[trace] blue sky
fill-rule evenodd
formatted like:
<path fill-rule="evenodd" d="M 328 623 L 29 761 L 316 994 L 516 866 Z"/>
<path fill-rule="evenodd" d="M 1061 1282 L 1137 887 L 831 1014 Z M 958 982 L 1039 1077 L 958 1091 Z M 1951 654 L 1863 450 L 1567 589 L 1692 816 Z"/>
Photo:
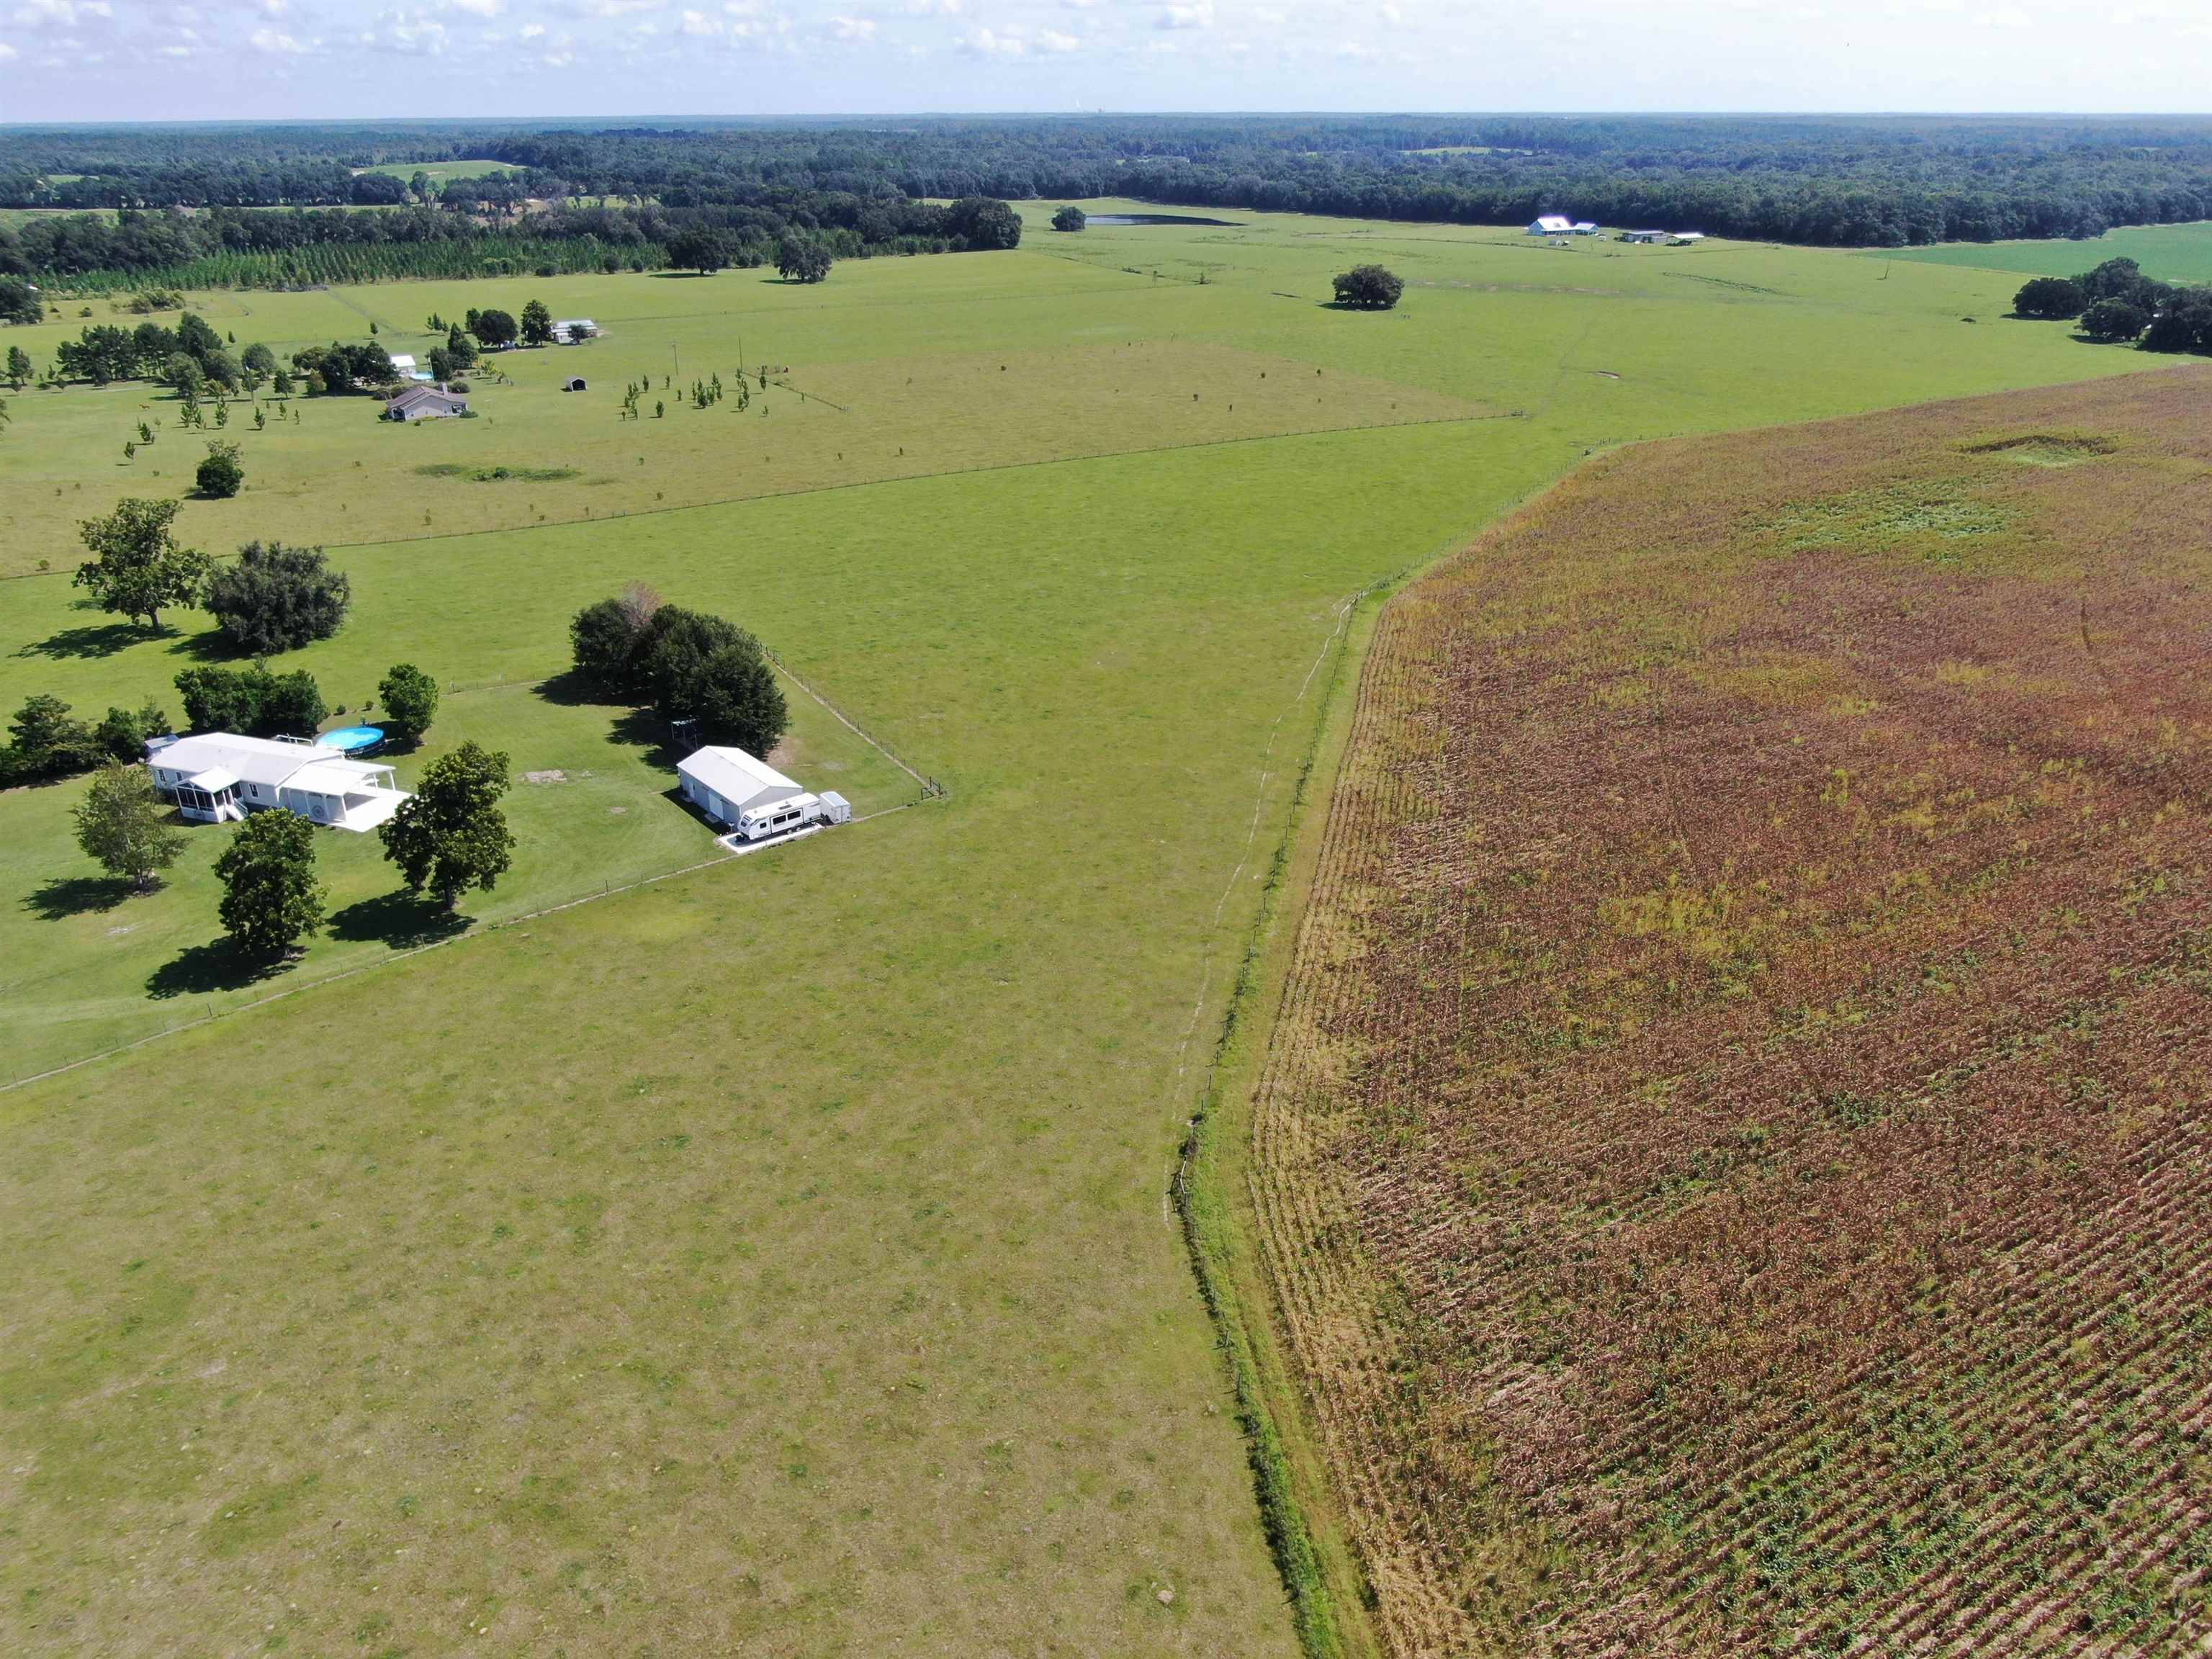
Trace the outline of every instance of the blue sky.
<path fill-rule="evenodd" d="M 2212 107 L 2212 0 L 2126 0 L 2087 9 L 2069 0 L 1583 0 L 1553 7 L 1520 0 L 0 0 L 0 121 L 292 118 L 1124 110 L 2033 110 L 2202 112 Z"/>

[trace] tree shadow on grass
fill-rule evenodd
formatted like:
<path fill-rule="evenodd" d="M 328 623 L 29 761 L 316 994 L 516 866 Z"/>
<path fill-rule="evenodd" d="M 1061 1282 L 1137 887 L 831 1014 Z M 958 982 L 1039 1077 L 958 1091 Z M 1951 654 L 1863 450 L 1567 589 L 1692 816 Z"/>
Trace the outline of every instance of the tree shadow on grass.
<path fill-rule="evenodd" d="M 131 896 L 135 887 L 126 877 L 79 877 L 52 878 L 24 897 L 22 906 L 43 921 L 57 921 L 89 912 L 105 912 L 117 907 Z"/>
<path fill-rule="evenodd" d="M 585 676 L 572 668 L 539 683 L 533 690 L 540 699 L 562 707 L 605 706 L 611 708 L 620 706 L 617 700 L 611 699 Z"/>
<path fill-rule="evenodd" d="M 400 890 L 357 902 L 335 913 L 330 919 L 330 932 L 335 939 L 355 943 L 380 943 L 397 951 L 417 949 L 460 936 L 474 924 L 471 918 L 447 909 L 433 900 Z"/>
<path fill-rule="evenodd" d="M 77 625 L 62 629 L 43 640 L 23 645 L 14 653 L 19 657 L 71 658 L 100 659 L 109 657 L 142 642 L 161 637 L 161 634 L 129 622 Z"/>
<path fill-rule="evenodd" d="M 147 982 L 148 995 L 160 1000 L 186 995 L 207 995 L 243 988 L 289 970 L 296 958 L 290 957 L 270 959 L 247 956 L 227 938 L 189 948 L 151 974 Z"/>
<path fill-rule="evenodd" d="M 249 654 L 240 649 L 220 628 L 203 630 L 196 634 L 177 637 L 168 648 L 170 655 L 188 657 L 198 662 L 209 663 L 244 660 Z"/>
<path fill-rule="evenodd" d="M 628 710 L 611 722 L 610 732 L 614 740 L 641 750 L 641 758 L 647 766 L 673 768 L 684 755 L 673 745 L 667 722 L 651 708 Z"/>

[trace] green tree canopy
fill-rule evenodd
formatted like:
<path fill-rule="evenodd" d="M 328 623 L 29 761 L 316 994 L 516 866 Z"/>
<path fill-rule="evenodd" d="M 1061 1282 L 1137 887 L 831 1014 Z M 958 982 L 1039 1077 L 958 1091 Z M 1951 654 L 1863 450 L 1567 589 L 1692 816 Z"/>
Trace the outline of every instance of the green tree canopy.
<path fill-rule="evenodd" d="M 337 634 L 350 605 L 349 580 L 343 574 L 329 568 L 323 549 L 255 541 L 241 548 L 236 562 L 216 571 L 207 586 L 205 607 L 214 615 L 228 642 L 240 652 L 258 657 L 295 649 Z"/>
<path fill-rule="evenodd" d="M 2087 303 L 2087 297 L 2077 283 L 2067 278 L 2045 276 L 2033 279 L 2023 285 L 2016 293 L 2014 309 L 2019 317 L 2043 319 L 2066 319 L 2079 316 Z"/>
<path fill-rule="evenodd" d="M 268 961 L 285 955 L 323 921 L 325 892 L 315 876 L 315 828 L 306 818 L 284 809 L 254 812 L 240 823 L 214 866 L 225 890 L 218 908 L 221 923 L 237 947 L 250 957 Z"/>
<path fill-rule="evenodd" d="M 407 887 L 417 895 L 428 890 L 449 909 L 471 886 L 489 890 L 509 866 L 514 841 L 498 804 L 509 786 L 508 757 L 469 740 L 429 763 L 412 794 L 378 830 L 388 859 L 398 866 Z"/>
<path fill-rule="evenodd" d="M 1087 226 L 1087 215 L 1081 208 L 1071 204 L 1060 207 L 1053 216 L 1051 222 L 1053 229 L 1059 232 L 1081 232 Z"/>
<path fill-rule="evenodd" d="M 983 197 L 968 197 L 954 201 L 946 210 L 947 228 L 955 239 L 971 250 L 1011 250 L 1019 246 L 1023 229 L 1021 218 L 1006 201 Z"/>
<path fill-rule="evenodd" d="M 680 229 L 669 238 L 666 247 L 669 267 L 677 270 L 692 270 L 707 276 L 729 264 L 732 252 L 730 239 L 721 231 L 710 226 L 695 225 Z"/>
<path fill-rule="evenodd" d="M 775 269 L 787 280 L 811 284 L 824 281 L 832 266 L 832 257 L 827 246 L 813 236 L 794 233 L 779 241 L 775 256 Z"/>
<path fill-rule="evenodd" d="M 70 705 L 52 694 L 40 693 L 27 698 L 9 726 L 11 759 L 8 770 L 18 778 L 50 778 L 81 770 L 98 759 L 98 749 L 94 735 L 83 721 L 74 717 Z"/>
<path fill-rule="evenodd" d="M 103 610 L 158 628 L 162 608 L 195 604 L 212 566 L 204 554 L 176 544 L 171 529 L 180 506 L 178 501 L 125 499 L 104 517 L 82 521 L 81 536 L 93 558 L 79 567 L 74 584 L 89 589 Z"/>
<path fill-rule="evenodd" d="M 142 892 L 150 888 L 159 872 L 173 865 L 184 849 L 186 837 L 172 825 L 146 769 L 111 761 L 96 774 L 73 813 L 79 847 L 112 875 L 128 878 Z"/>
<path fill-rule="evenodd" d="M 1364 309 L 1387 309 L 1395 307 L 1402 293 L 1403 281 L 1384 267 L 1372 264 L 1358 265 L 1335 276 L 1332 281 L 1337 305 Z"/>
<path fill-rule="evenodd" d="M 471 313 L 472 321 L 467 331 L 486 347 L 495 348 L 514 343 L 520 337 L 519 326 L 511 314 L 497 308 Z"/>
<path fill-rule="evenodd" d="M 534 347 L 550 344 L 554 338 L 552 319 L 549 309 L 542 301 L 533 299 L 525 304 L 520 319 L 521 338 L 524 343 Z"/>
<path fill-rule="evenodd" d="M 409 749 L 419 743 L 434 720 L 441 696 L 435 679 L 412 664 L 396 664 L 379 684 L 378 692 L 382 723 L 388 740 Z"/>
<path fill-rule="evenodd" d="M 195 475 L 198 495 L 208 499 L 228 499 L 235 496 L 242 487 L 245 475 L 238 444 L 217 440 L 210 443 L 208 455 L 198 463 Z"/>
<path fill-rule="evenodd" d="M 2108 343 L 2130 342 L 2144 333 L 2151 316 L 2142 307 L 2124 299 L 2099 299 L 2089 305 L 2080 318 L 2081 332 L 2092 340 Z"/>

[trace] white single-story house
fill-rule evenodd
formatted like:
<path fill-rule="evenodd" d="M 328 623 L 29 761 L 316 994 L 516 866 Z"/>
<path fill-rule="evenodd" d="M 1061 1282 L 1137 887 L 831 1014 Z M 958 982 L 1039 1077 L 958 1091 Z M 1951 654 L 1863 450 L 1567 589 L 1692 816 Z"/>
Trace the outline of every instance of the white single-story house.
<path fill-rule="evenodd" d="M 598 326 L 592 319 L 556 319 L 552 325 L 553 337 L 556 343 L 565 345 L 580 343 L 598 335 Z"/>
<path fill-rule="evenodd" d="M 1563 235 L 1572 234 L 1576 228 L 1574 222 L 1562 215 L 1545 215 L 1540 216 L 1528 227 L 1527 234 L 1532 235 Z"/>
<path fill-rule="evenodd" d="M 319 823 L 364 832 L 387 820 L 409 795 L 397 787 L 394 769 L 389 765 L 349 758 L 341 750 L 299 738 L 267 738 L 216 732 L 177 738 L 149 750 L 148 763 L 158 791 L 174 799 L 183 817 L 210 823 L 242 819 L 246 811 L 282 807 Z"/>
<path fill-rule="evenodd" d="M 384 418 L 409 422 L 457 416 L 467 413 L 466 398 L 435 386 L 416 385 L 405 388 L 387 398 Z"/>
<path fill-rule="evenodd" d="M 846 823 L 850 817 L 849 803 L 834 792 L 817 796 L 746 750 L 729 746 L 706 746 L 696 750 L 678 763 L 681 794 L 710 819 L 729 826 L 745 840 L 760 840 L 820 823 Z"/>

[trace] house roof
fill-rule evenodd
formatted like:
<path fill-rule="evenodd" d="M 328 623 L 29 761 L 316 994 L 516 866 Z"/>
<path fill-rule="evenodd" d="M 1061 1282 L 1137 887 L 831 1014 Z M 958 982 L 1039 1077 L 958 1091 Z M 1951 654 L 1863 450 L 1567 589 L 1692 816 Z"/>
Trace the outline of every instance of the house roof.
<path fill-rule="evenodd" d="M 303 789 L 319 793 L 337 793 L 376 785 L 387 769 L 374 764 L 347 759 L 317 760 L 300 769 L 285 781 L 288 787 Z"/>
<path fill-rule="evenodd" d="M 697 750 L 678 764 L 679 774 L 692 778 L 741 810 L 763 800 L 805 793 L 800 785 L 746 751 L 730 746 L 708 746 Z"/>
<path fill-rule="evenodd" d="M 417 385 L 403 389 L 388 399 L 388 407 L 403 410 L 433 404 L 441 407 L 456 409 L 465 408 L 465 398 L 459 394 L 450 393 L 434 386 Z"/>
<path fill-rule="evenodd" d="M 224 732 L 185 736 L 153 755 L 152 764 L 191 778 L 211 772 L 230 773 L 234 780 L 271 787 L 279 787 L 304 768 L 316 763 L 343 760 L 341 752 L 319 744 L 258 738 Z"/>
<path fill-rule="evenodd" d="M 403 371 L 412 369 L 416 367 L 416 359 L 411 354 L 392 354 L 389 360 L 394 369 Z"/>
<path fill-rule="evenodd" d="M 1557 215 L 1542 215 L 1533 222 L 1546 230 L 1567 230 L 1572 228 L 1572 222 L 1564 216 Z"/>
<path fill-rule="evenodd" d="M 188 786 L 211 794 L 217 793 L 234 787 L 240 781 L 233 774 L 217 766 L 194 775 L 184 780 Z"/>

